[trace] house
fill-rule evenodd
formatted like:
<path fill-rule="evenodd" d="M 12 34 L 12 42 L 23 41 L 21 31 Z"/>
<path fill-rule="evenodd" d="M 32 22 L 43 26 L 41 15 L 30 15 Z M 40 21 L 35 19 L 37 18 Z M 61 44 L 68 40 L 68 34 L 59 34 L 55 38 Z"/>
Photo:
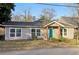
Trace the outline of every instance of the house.
<path fill-rule="evenodd" d="M 58 38 L 56 39 L 63 38 L 74 39 L 74 33 L 77 31 L 78 27 L 78 20 L 74 20 L 75 19 L 74 17 L 72 22 L 72 18 L 70 17 L 63 17 L 58 21 L 53 21 L 44 25 L 42 25 L 42 22 L 38 20 L 39 21 L 29 22 L 20 22 L 10 21 L 2 24 L 4 27 L 5 25 L 5 40 L 10 40 L 23 39 L 27 39 L 25 40 L 30 39 L 34 38 L 32 37 L 34 36 L 38 38 L 44 38 L 42 39 L 47 40 L 53 38 Z"/>

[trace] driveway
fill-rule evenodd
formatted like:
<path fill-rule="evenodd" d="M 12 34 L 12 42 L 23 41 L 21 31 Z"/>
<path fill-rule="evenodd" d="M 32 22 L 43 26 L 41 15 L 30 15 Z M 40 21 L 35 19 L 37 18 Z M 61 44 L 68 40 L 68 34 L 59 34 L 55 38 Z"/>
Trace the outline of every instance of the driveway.
<path fill-rule="evenodd" d="M 79 53 L 79 48 L 51 48 L 49 49 L 38 49 L 30 50 L 18 51 L 10 51 L 4 52 L 0 52 L 0 55 L 78 55 Z"/>

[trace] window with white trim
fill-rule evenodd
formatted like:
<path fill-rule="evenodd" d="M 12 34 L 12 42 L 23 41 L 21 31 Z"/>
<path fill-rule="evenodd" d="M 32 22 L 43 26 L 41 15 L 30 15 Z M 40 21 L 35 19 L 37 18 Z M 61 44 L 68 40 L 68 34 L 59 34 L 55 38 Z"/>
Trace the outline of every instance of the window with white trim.
<path fill-rule="evenodd" d="M 67 29 L 64 29 L 64 35 L 67 35 Z"/>
<path fill-rule="evenodd" d="M 40 36 L 40 29 L 33 29 L 31 30 L 32 36 Z"/>
<path fill-rule="evenodd" d="M 37 36 L 40 36 L 40 29 L 37 29 Z"/>
<path fill-rule="evenodd" d="M 15 37 L 15 29 L 10 29 L 10 37 Z"/>
<path fill-rule="evenodd" d="M 21 29 L 16 29 L 16 37 L 21 37 Z"/>
<path fill-rule="evenodd" d="M 31 32 L 32 36 L 36 36 L 35 33 L 36 33 L 35 29 L 32 29 Z"/>
<path fill-rule="evenodd" d="M 10 37 L 21 37 L 21 29 L 19 28 L 14 28 L 10 29 Z"/>

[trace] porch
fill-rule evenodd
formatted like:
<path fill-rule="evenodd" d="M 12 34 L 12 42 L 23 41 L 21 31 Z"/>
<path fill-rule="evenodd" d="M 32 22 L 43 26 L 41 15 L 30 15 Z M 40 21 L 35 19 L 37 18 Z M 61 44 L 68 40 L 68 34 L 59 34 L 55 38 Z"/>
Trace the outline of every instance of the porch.
<path fill-rule="evenodd" d="M 43 36 L 47 39 L 53 39 L 51 38 L 59 39 L 64 37 L 64 34 L 67 34 L 67 29 L 64 27 L 65 26 L 60 23 L 55 21 L 53 22 L 52 22 L 46 25 L 44 29 L 45 32 L 44 33 L 45 36 Z"/>
<path fill-rule="evenodd" d="M 48 39 L 56 38 L 57 39 L 61 38 L 63 35 L 62 36 L 63 30 L 62 32 L 63 28 L 59 26 L 49 26 L 48 29 Z"/>

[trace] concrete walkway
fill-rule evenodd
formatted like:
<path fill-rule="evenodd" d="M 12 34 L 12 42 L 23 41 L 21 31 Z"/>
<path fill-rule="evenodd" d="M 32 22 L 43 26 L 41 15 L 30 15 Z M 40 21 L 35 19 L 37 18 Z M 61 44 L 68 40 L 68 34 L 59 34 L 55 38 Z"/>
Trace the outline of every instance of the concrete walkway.
<path fill-rule="evenodd" d="M 79 55 L 79 48 L 51 48 L 49 49 L 38 49 L 32 50 L 28 50 L 24 51 L 26 50 L 22 51 L 10 51 L 4 52 L 0 52 L 0 55 Z"/>

